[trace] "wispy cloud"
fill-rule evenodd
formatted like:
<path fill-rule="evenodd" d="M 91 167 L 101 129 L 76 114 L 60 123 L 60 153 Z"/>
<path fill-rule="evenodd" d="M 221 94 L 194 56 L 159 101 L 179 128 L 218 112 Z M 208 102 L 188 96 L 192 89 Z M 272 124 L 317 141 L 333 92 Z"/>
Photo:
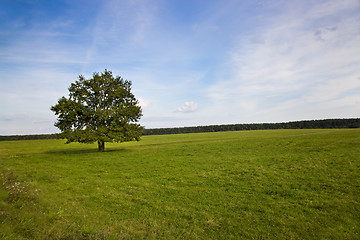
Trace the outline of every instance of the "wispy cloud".
<path fill-rule="evenodd" d="M 22 133 L 40 131 L 42 119 L 53 119 L 48 126 L 49 132 L 54 132 L 53 122 L 56 118 L 49 109 L 60 97 L 67 94 L 67 88 L 81 73 L 90 78 L 92 73 L 107 69 L 133 82 L 133 91 L 143 109 L 142 123 L 147 127 L 160 127 L 293 120 L 334 117 L 358 117 L 360 113 L 360 2 L 356 0 L 308 1 L 241 1 L 231 0 L 224 2 L 210 0 L 206 3 L 195 1 L 156 1 L 138 0 L 72 1 L 60 2 L 39 0 L 20 4 L 15 1 L 9 1 L 6 7 L 0 10 L 0 57 L 0 67 L 2 74 L 0 81 L 0 106 L 3 113 L 0 132 L 17 132 L 17 126 L 24 125 Z M 21 118 L 26 111 L 27 119 Z"/>
<path fill-rule="evenodd" d="M 148 34 L 152 34 L 151 30 L 153 18 L 156 13 L 156 3 L 148 4 L 141 0 L 131 1 L 118 1 L 111 0 L 107 1 L 104 1 L 95 17 L 95 21 L 90 34 L 91 44 L 87 51 L 86 60 L 92 68 L 95 62 L 107 62 L 110 58 L 113 63 L 127 63 L 134 62 L 138 55 L 145 45 L 149 44 L 146 37 Z"/>
<path fill-rule="evenodd" d="M 21 114 L 3 114 L 5 115 L 1 114 L 0 117 L 0 122 L 7 122 L 14 121 L 23 120 L 27 118 L 28 118 L 28 117 L 27 113 L 23 113 Z"/>
<path fill-rule="evenodd" d="M 345 0 L 341 1 L 327 1 L 319 2 L 312 7 L 305 15 L 305 18 L 312 18 L 317 19 L 335 15 L 339 13 L 340 12 L 346 11 L 353 10 L 358 8 L 360 4 L 358 0 Z"/>
<path fill-rule="evenodd" d="M 360 23 L 359 15 L 348 14 L 354 7 L 358 7 L 358 1 L 345 1 L 338 4 L 329 4 L 324 11 L 322 4 L 314 6 L 307 15 L 302 11 L 294 15 L 285 10 L 284 14 L 273 18 L 269 24 L 253 33 L 262 41 L 253 42 L 251 37 L 240 38 L 238 47 L 232 54 L 233 77 L 208 87 L 208 93 L 214 102 L 222 101 L 237 107 L 239 115 L 248 113 L 257 114 L 259 119 L 279 120 L 278 116 L 294 109 L 302 114 L 310 111 L 314 114 L 328 104 L 336 102 L 350 103 L 342 100 L 351 89 L 359 89 L 353 93 L 359 96 L 360 82 L 358 78 L 360 72 L 358 68 L 360 61 Z M 353 116 L 360 114 L 359 106 L 352 102 Z M 336 113 L 325 112 L 328 117 L 336 117 Z M 319 103 L 318 108 L 311 108 L 315 103 Z M 304 15 L 305 17 L 299 19 L 296 15 Z M 314 22 L 315 17 L 318 21 Z"/>

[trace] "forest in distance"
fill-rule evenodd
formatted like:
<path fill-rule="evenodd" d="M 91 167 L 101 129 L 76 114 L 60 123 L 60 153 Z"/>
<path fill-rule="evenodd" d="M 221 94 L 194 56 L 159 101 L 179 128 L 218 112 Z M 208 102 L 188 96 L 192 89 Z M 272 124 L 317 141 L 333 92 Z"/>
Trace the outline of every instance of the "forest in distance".
<path fill-rule="evenodd" d="M 346 128 L 360 128 L 360 118 L 350 118 L 346 119 L 335 119 L 313 120 L 308 120 L 288 122 L 274 123 L 262 123 L 240 124 L 209 125 L 207 126 L 182 127 L 170 128 L 162 128 L 144 129 L 144 135 L 159 135 L 172 134 L 191 133 L 212 132 L 233 131 L 256 130 L 283 129 L 323 129 Z M 58 138 L 58 134 L 45 134 L 23 135 L 16 135 L 0 136 L 0 141 L 30 140 L 50 139 L 54 139 Z"/>

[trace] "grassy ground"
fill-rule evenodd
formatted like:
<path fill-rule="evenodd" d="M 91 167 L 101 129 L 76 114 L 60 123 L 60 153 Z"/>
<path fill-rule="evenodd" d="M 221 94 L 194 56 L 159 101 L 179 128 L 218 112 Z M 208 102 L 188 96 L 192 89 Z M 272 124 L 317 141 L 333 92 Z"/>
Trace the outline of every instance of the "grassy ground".
<path fill-rule="evenodd" d="M 107 152 L 98 153 L 96 145 L 66 144 L 61 140 L 48 140 L 0 142 L 0 164 L 2 189 L 0 185 L 0 239 L 7 239 L 360 239 L 360 129 L 348 130 L 278 130 L 151 136 L 146 136 L 139 142 L 106 145 Z"/>

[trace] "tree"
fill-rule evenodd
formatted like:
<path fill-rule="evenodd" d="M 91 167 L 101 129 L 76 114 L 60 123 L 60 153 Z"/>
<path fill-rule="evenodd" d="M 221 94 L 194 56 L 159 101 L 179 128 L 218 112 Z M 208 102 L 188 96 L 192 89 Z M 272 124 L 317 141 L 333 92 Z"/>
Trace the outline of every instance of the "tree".
<path fill-rule="evenodd" d="M 105 73 L 94 73 L 91 79 L 86 79 L 81 74 L 78 80 L 69 87 L 69 98 L 63 97 L 59 99 L 57 104 L 50 108 L 57 116 L 57 121 L 54 125 L 61 130 L 60 137 L 67 139 L 67 143 L 73 142 L 88 143 L 98 142 L 98 151 L 102 153 L 105 149 L 105 142 L 110 142 L 139 141 L 140 137 L 143 133 L 143 127 L 136 123 L 142 115 L 142 111 L 135 97 L 131 92 L 131 81 L 125 80 L 119 76 L 113 77 L 112 72 L 105 69 Z"/>

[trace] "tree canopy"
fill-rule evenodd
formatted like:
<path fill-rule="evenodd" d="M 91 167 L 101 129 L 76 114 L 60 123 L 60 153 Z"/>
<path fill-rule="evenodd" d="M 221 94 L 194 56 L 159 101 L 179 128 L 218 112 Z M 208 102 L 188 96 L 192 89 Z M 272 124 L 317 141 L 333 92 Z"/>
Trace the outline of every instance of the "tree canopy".
<path fill-rule="evenodd" d="M 63 97 L 59 99 L 57 104 L 50 108 L 57 116 L 57 121 L 55 124 L 61 131 L 60 137 L 67 139 L 67 143 L 73 142 L 88 143 L 98 142 L 98 150 L 103 152 L 105 147 L 104 142 L 110 142 L 139 141 L 140 137 L 143 133 L 143 127 L 137 123 L 142 115 L 142 111 L 136 98 L 131 92 L 131 81 L 125 80 L 119 76 L 113 77 L 112 72 L 105 69 L 105 73 L 94 73 L 91 79 L 85 79 L 83 75 L 79 76 L 78 80 L 69 87 L 69 98 Z"/>

